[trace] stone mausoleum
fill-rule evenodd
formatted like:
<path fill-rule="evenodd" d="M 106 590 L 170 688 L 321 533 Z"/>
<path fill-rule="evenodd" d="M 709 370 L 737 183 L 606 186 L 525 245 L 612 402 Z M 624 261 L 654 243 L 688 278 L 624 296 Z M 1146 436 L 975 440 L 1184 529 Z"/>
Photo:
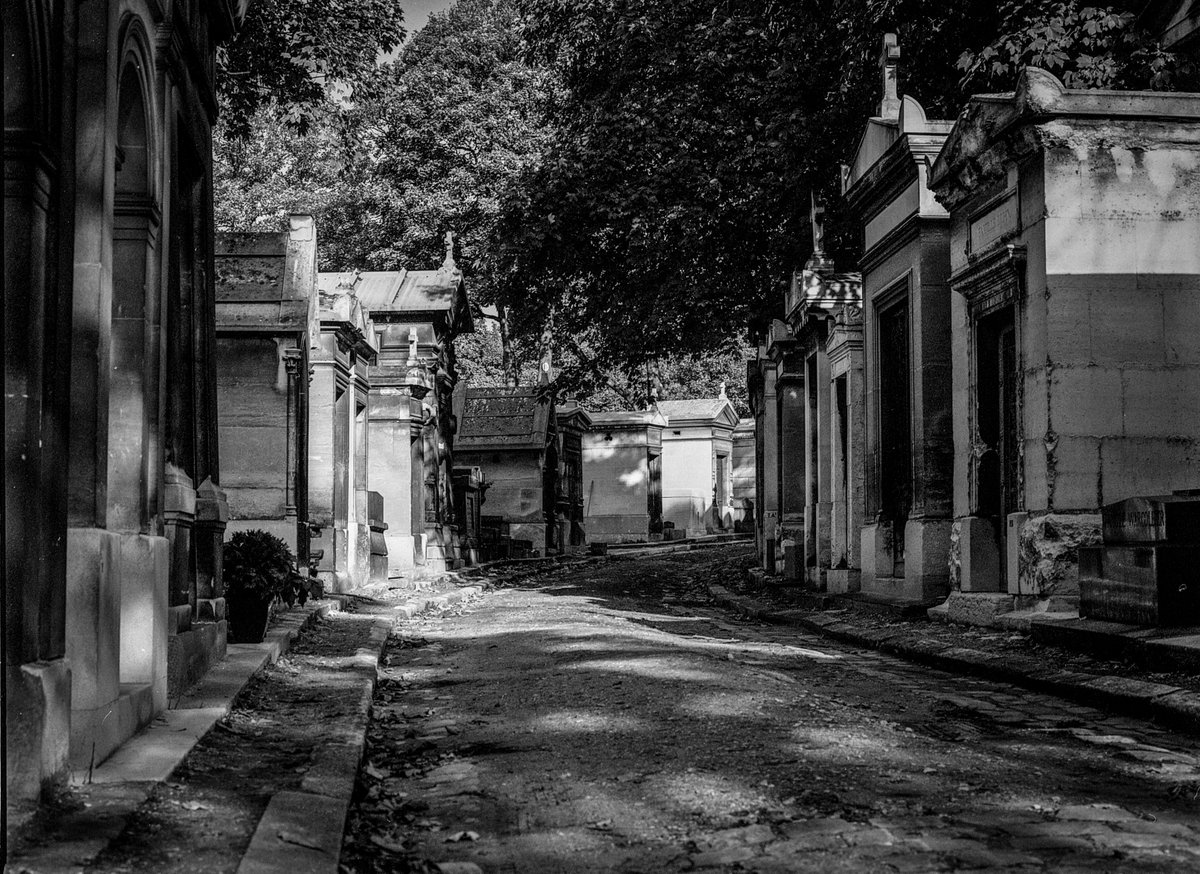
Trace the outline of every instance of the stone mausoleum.
<path fill-rule="evenodd" d="M 379 343 L 379 356 L 370 373 L 369 414 L 369 486 L 380 493 L 387 516 L 388 574 L 394 576 L 437 573 L 458 565 L 462 558 L 453 492 L 455 427 L 452 400 L 457 378 L 453 345 L 457 336 L 475 331 L 463 277 L 453 258 L 453 238 L 448 236 L 446 259 L 438 269 L 359 273 L 354 286 L 357 297 L 370 312 Z"/>
<path fill-rule="evenodd" d="M 951 539 L 952 617 L 1011 608 L 1015 596 L 1034 599 L 1078 595 L 1077 550 L 1101 540 L 1101 506 L 1139 495 L 1165 494 L 1200 482 L 1200 250 L 1195 241 L 1200 211 L 1200 95 L 1069 90 L 1048 72 L 1027 68 L 1013 93 L 975 96 L 952 130 L 932 172 L 929 185 L 950 215 L 951 320 L 954 424 L 954 519 Z"/>
<path fill-rule="evenodd" d="M 865 595 L 886 600 L 919 603 L 944 600 L 949 588 L 948 557 L 951 537 L 953 440 L 950 383 L 950 358 L 949 215 L 928 188 L 930 166 L 941 149 L 953 123 L 929 119 L 915 98 L 897 93 L 900 52 L 894 34 L 885 36 L 881 61 L 881 98 L 876 116 L 867 119 L 852 163 L 843 170 L 844 202 L 861 227 L 862 241 L 864 432 L 858 435 L 864 465 L 863 522 L 861 533 L 861 590 Z"/>
<path fill-rule="evenodd" d="M 345 592 L 366 585 L 371 579 L 372 537 L 368 488 L 368 408 L 371 368 L 378 354 L 378 339 L 370 315 L 356 294 L 357 273 L 322 273 L 318 275 L 317 334 L 309 350 L 310 374 L 308 413 L 308 507 L 310 526 L 310 549 L 323 585 L 333 592 Z"/>
<path fill-rule="evenodd" d="M 662 495 L 664 523 L 671 523 L 676 531 L 691 536 L 732 530 L 734 523 L 732 479 L 733 432 L 738 423 L 738 417 L 722 386 L 720 397 L 710 398 L 659 401 L 657 410 L 668 419 L 662 437 Z"/>
<path fill-rule="evenodd" d="M 549 550 L 557 550 L 559 542 L 557 513 L 559 466 L 559 444 L 553 392 L 549 386 L 521 387 L 467 387 L 463 389 L 457 445 L 456 460 L 460 465 L 480 467 L 487 485 L 483 516 L 497 518 L 506 528 L 512 542 L 528 541 L 533 555 L 547 555 Z"/>
<path fill-rule="evenodd" d="M 616 543 L 623 542 L 642 542 L 662 538 L 663 526 L 662 461 L 662 438 L 668 420 L 653 406 L 650 410 L 601 412 L 591 414 L 592 429 L 582 437 L 584 527 L 588 542 Z"/>
<path fill-rule="evenodd" d="M 5 185 L 4 228 L 5 362 L 5 802 L 12 817 L 74 765 L 99 762 L 167 705 L 169 687 L 184 684 L 224 650 L 220 551 L 227 513 L 220 485 L 214 357 L 211 132 L 217 113 L 212 73 L 215 48 L 234 34 L 248 4 L 223 0 L 197 5 L 95 0 L 84 4 L 32 0 L 3 3 Z"/>
<path fill-rule="evenodd" d="M 309 351 L 319 335 L 317 320 L 317 238 L 312 217 L 291 216 L 289 231 L 268 233 L 226 233 L 218 235 L 216 256 L 217 302 L 217 354 L 220 445 L 230 512 L 228 531 L 263 529 L 283 539 L 297 556 L 300 568 L 306 568 L 309 560 L 308 470 Z"/>

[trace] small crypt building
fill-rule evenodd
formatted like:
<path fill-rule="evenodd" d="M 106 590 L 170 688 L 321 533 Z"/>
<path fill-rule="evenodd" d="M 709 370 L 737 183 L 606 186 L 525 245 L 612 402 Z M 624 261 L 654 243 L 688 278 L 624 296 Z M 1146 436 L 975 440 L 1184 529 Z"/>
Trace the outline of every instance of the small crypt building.
<path fill-rule="evenodd" d="M 877 116 L 867 120 L 852 164 L 844 169 L 843 191 L 849 210 L 862 227 L 864 435 L 860 435 L 865 474 L 863 525 L 861 533 L 862 591 L 868 595 L 911 602 L 940 601 L 949 592 L 948 558 L 951 532 L 953 437 L 951 421 L 950 362 L 949 215 L 927 188 L 930 169 L 953 123 L 926 119 L 922 106 L 913 97 L 898 95 L 896 84 L 900 51 L 893 34 L 885 36 L 881 61 L 882 95 Z"/>
<path fill-rule="evenodd" d="M 227 514 L 220 485 L 213 333 L 211 130 L 217 115 L 213 74 L 215 48 L 235 33 L 248 3 L 217 0 L 203 4 L 71 3 L 29 0 L 0 4 L 4 47 L 5 551 L 4 697 L 5 801 L 11 815 L 65 775 L 68 764 L 102 763 L 116 747 L 167 707 L 169 689 L 181 687 L 224 652 L 220 551 Z"/>
<path fill-rule="evenodd" d="M 366 585 L 371 579 L 372 537 L 368 488 L 368 407 L 370 391 L 370 369 L 378 353 L 378 341 L 370 315 L 356 294 L 357 273 L 322 273 L 318 275 L 319 300 L 317 315 L 319 329 L 309 349 L 310 378 L 308 412 L 308 509 L 310 525 L 310 560 L 316 564 L 319 577 L 331 591 L 344 592 Z"/>
<path fill-rule="evenodd" d="M 721 395 L 716 398 L 659 401 L 658 410 L 668 419 L 662 438 L 662 494 L 664 523 L 672 523 L 676 531 L 689 536 L 732 530 L 734 522 L 732 475 L 733 433 L 739 418 L 722 385 Z"/>
<path fill-rule="evenodd" d="M 357 297 L 369 311 L 379 341 L 379 358 L 371 370 L 369 401 L 369 464 L 371 488 L 380 493 L 388 517 L 386 534 L 389 576 L 441 572 L 462 562 L 453 491 L 455 434 L 452 396 L 458 380 L 454 352 L 455 337 L 475 331 L 465 284 L 453 257 L 453 240 L 448 234 L 446 259 L 438 270 L 358 273 L 355 286 Z"/>
<path fill-rule="evenodd" d="M 663 538 L 662 453 L 663 430 L 667 424 L 666 418 L 655 408 L 643 411 L 620 411 L 591 413 L 591 430 L 582 436 L 584 527 L 588 542 L 641 542 Z"/>
<path fill-rule="evenodd" d="M 558 549 L 559 441 L 552 389 L 548 386 L 516 388 L 467 386 L 462 389 L 461 417 L 456 445 L 456 462 L 465 467 L 480 467 L 487 487 L 482 515 L 495 519 L 507 528 L 511 542 L 528 541 L 533 555 L 546 555 Z"/>
<path fill-rule="evenodd" d="M 1014 599 L 1078 596 L 1077 549 L 1101 540 L 1101 507 L 1130 497 L 1168 493 L 1200 482 L 1200 247 L 1196 247 L 1196 220 L 1200 212 L 1200 95 L 1067 89 L 1050 73 L 1026 67 L 1013 94 L 976 95 L 955 124 L 931 172 L 930 187 L 950 214 L 951 319 L 954 421 L 954 519 L 951 540 L 951 616 L 977 614 L 981 605 L 1010 610 Z"/>
<path fill-rule="evenodd" d="M 217 346 L 219 430 L 225 487 L 230 508 L 229 531 L 262 528 L 286 541 L 297 557 L 302 570 L 309 562 L 308 453 L 309 352 L 318 335 L 317 310 L 316 232 L 311 216 L 291 216 L 289 231 L 274 233 L 227 233 L 218 235 L 216 259 L 217 295 Z"/>

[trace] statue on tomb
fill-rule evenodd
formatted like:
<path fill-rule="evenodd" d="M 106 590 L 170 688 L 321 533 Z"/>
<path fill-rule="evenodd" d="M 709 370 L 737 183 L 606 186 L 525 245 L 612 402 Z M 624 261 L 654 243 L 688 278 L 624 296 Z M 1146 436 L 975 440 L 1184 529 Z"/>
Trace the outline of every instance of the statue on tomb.
<path fill-rule="evenodd" d="M 454 233 L 448 230 L 445 235 L 445 242 L 446 254 L 442 269 L 451 272 L 458 270 L 454 255 Z"/>
<path fill-rule="evenodd" d="M 896 34 L 887 32 L 884 36 L 880 61 L 881 83 L 881 101 L 879 107 L 879 117 L 886 119 L 899 119 L 901 104 L 898 92 L 898 69 L 900 53 Z"/>

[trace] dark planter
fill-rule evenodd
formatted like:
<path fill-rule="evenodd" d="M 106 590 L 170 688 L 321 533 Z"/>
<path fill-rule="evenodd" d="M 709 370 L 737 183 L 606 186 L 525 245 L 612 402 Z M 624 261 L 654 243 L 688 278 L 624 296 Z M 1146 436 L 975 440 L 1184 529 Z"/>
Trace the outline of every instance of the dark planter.
<path fill-rule="evenodd" d="M 230 639 L 235 643 L 259 643 L 263 641 L 269 616 L 271 600 L 243 596 L 227 599 Z"/>

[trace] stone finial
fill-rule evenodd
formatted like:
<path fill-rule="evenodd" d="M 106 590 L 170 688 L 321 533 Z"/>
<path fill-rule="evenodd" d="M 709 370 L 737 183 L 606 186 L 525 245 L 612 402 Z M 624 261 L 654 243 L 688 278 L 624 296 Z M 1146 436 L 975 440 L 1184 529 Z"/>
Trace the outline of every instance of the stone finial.
<path fill-rule="evenodd" d="M 880 60 L 881 80 L 882 88 L 878 116 L 885 119 L 899 119 L 901 104 L 898 91 L 898 71 L 900 52 L 896 34 L 888 33 L 884 35 Z"/>
<path fill-rule="evenodd" d="M 458 270 L 454 256 L 454 233 L 448 230 L 445 235 L 445 240 L 446 254 L 442 269 L 448 271 L 453 271 Z"/>
<path fill-rule="evenodd" d="M 539 385 L 548 385 L 552 378 L 552 349 L 553 327 L 553 312 L 550 312 L 540 342 L 542 352 L 539 370 L 538 381 Z"/>
<path fill-rule="evenodd" d="M 727 386 L 725 381 L 721 381 L 719 391 L 719 399 L 724 400 L 728 400 L 727 391 Z"/>
<path fill-rule="evenodd" d="M 418 363 L 418 335 L 415 325 L 410 329 L 409 336 L 409 344 L 408 357 L 405 365 L 410 368 L 416 367 Z"/>
<path fill-rule="evenodd" d="M 813 245 L 813 257 L 824 255 L 824 239 L 825 235 L 824 218 L 825 211 L 824 206 L 817 198 L 815 193 L 810 193 L 810 217 L 812 229 Z"/>

